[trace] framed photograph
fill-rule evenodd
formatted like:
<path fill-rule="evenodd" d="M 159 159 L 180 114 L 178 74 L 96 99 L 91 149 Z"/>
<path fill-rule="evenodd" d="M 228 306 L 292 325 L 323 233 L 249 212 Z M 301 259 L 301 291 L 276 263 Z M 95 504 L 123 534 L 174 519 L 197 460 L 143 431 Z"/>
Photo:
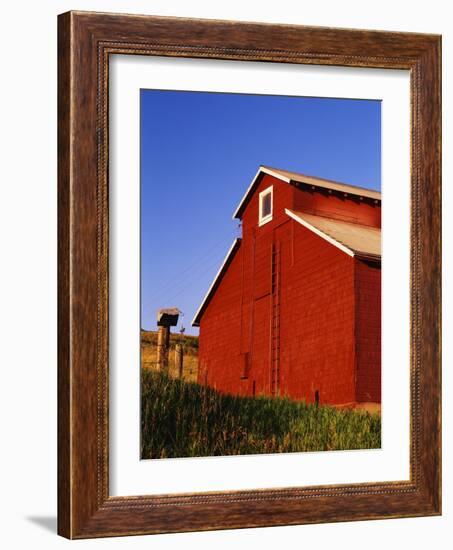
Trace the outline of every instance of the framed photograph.
<path fill-rule="evenodd" d="M 436 515 L 441 514 L 440 237 L 441 185 L 441 38 L 434 35 L 80 12 L 59 15 L 58 195 L 59 211 L 58 531 L 67 538 L 80 538 Z"/>

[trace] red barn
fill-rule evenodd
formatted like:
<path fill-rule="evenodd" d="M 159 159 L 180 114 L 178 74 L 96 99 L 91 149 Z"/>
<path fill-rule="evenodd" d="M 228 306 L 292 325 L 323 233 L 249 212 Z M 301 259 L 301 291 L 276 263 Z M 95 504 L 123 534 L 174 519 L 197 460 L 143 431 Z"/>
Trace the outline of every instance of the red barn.
<path fill-rule="evenodd" d="M 200 327 L 198 381 L 226 393 L 241 395 L 286 395 L 290 398 L 329 404 L 349 404 L 361 402 L 381 402 L 381 197 L 376 191 L 262 166 L 249 187 L 234 214 L 242 223 L 242 238 L 235 240 L 193 320 L 193 325 Z"/>

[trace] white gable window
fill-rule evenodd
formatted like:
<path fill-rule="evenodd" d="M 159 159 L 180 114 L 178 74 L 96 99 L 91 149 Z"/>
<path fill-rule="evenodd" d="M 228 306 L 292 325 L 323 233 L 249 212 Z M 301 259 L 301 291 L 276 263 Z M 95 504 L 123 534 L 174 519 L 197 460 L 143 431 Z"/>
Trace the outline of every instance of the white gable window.
<path fill-rule="evenodd" d="M 259 224 L 260 226 L 272 220 L 273 208 L 273 187 L 271 186 L 259 193 Z"/>

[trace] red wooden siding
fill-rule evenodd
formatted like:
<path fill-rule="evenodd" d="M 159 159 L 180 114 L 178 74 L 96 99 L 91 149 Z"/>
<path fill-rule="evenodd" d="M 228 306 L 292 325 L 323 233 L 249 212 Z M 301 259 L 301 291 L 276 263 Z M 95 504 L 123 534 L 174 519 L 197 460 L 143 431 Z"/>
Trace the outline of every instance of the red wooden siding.
<path fill-rule="evenodd" d="M 367 263 L 357 259 L 356 266 L 356 364 L 357 371 L 356 378 L 356 400 L 362 402 L 381 402 L 381 269 L 379 264 Z"/>
<path fill-rule="evenodd" d="M 211 300 L 203 315 L 200 325 L 199 350 L 199 366 L 198 379 L 199 383 L 207 384 L 224 392 L 237 393 L 240 380 L 241 368 L 240 346 L 242 332 L 240 310 L 241 296 L 242 244 L 223 277 L 220 285 Z"/>
<path fill-rule="evenodd" d="M 313 191 L 308 188 L 307 191 L 295 193 L 294 204 L 295 209 L 314 214 L 375 227 L 381 227 L 381 207 L 369 200 L 361 200 L 357 197 L 345 197 L 340 194 L 329 194 L 328 190 L 319 190 Z"/>
<path fill-rule="evenodd" d="M 277 394 L 313 402 L 317 393 L 320 403 L 342 404 L 358 401 L 380 401 L 380 268 L 358 260 L 298 223 L 284 212 L 287 207 L 367 225 L 380 226 L 380 207 L 372 201 L 351 200 L 321 191 L 303 190 L 266 174 L 260 180 L 242 215 L 242 242 L 200 317 L 199 380 L 223 392 L 242 395 L 262 394 L 271 395 Z M 259 209 L 259 192 L 273 185 L 273 219 L 260 227 L 258 223 Z"/>
<path fill-rule="evenodd" d="M 322 403 L 343 403 L 354 401 L 354 334 L 353 329 L 354 307 L 354 282 L 353 259 L 296 222 L 292 221 L 287 226 L 290 235 L 290 225 L 294 224 L 294 264 L 289 263 L 290 241 L 283 241 L 282 271 L 281 346 L 282 353 L 281 370 L 281 392 L 294 398 L 314 402 L 316 390 Z"/>

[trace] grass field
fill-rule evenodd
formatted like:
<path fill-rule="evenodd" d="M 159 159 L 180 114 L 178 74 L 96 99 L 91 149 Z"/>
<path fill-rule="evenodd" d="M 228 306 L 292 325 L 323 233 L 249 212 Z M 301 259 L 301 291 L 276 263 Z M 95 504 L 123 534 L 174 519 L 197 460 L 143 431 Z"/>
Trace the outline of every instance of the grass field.
<path fill-rule="evenodd" d="M 142 368 L 141 391 L 141 458 L 187 457 L 313 451 L 381 448 L 381 426 L 380 415 L 359 411 L 339 410 L 332 407 L 311 405 L 282 398 L 250 397 L 238 397 L 219 394 L 215 390 L 182 380 L 174 379 L 164 374 Z"/>

